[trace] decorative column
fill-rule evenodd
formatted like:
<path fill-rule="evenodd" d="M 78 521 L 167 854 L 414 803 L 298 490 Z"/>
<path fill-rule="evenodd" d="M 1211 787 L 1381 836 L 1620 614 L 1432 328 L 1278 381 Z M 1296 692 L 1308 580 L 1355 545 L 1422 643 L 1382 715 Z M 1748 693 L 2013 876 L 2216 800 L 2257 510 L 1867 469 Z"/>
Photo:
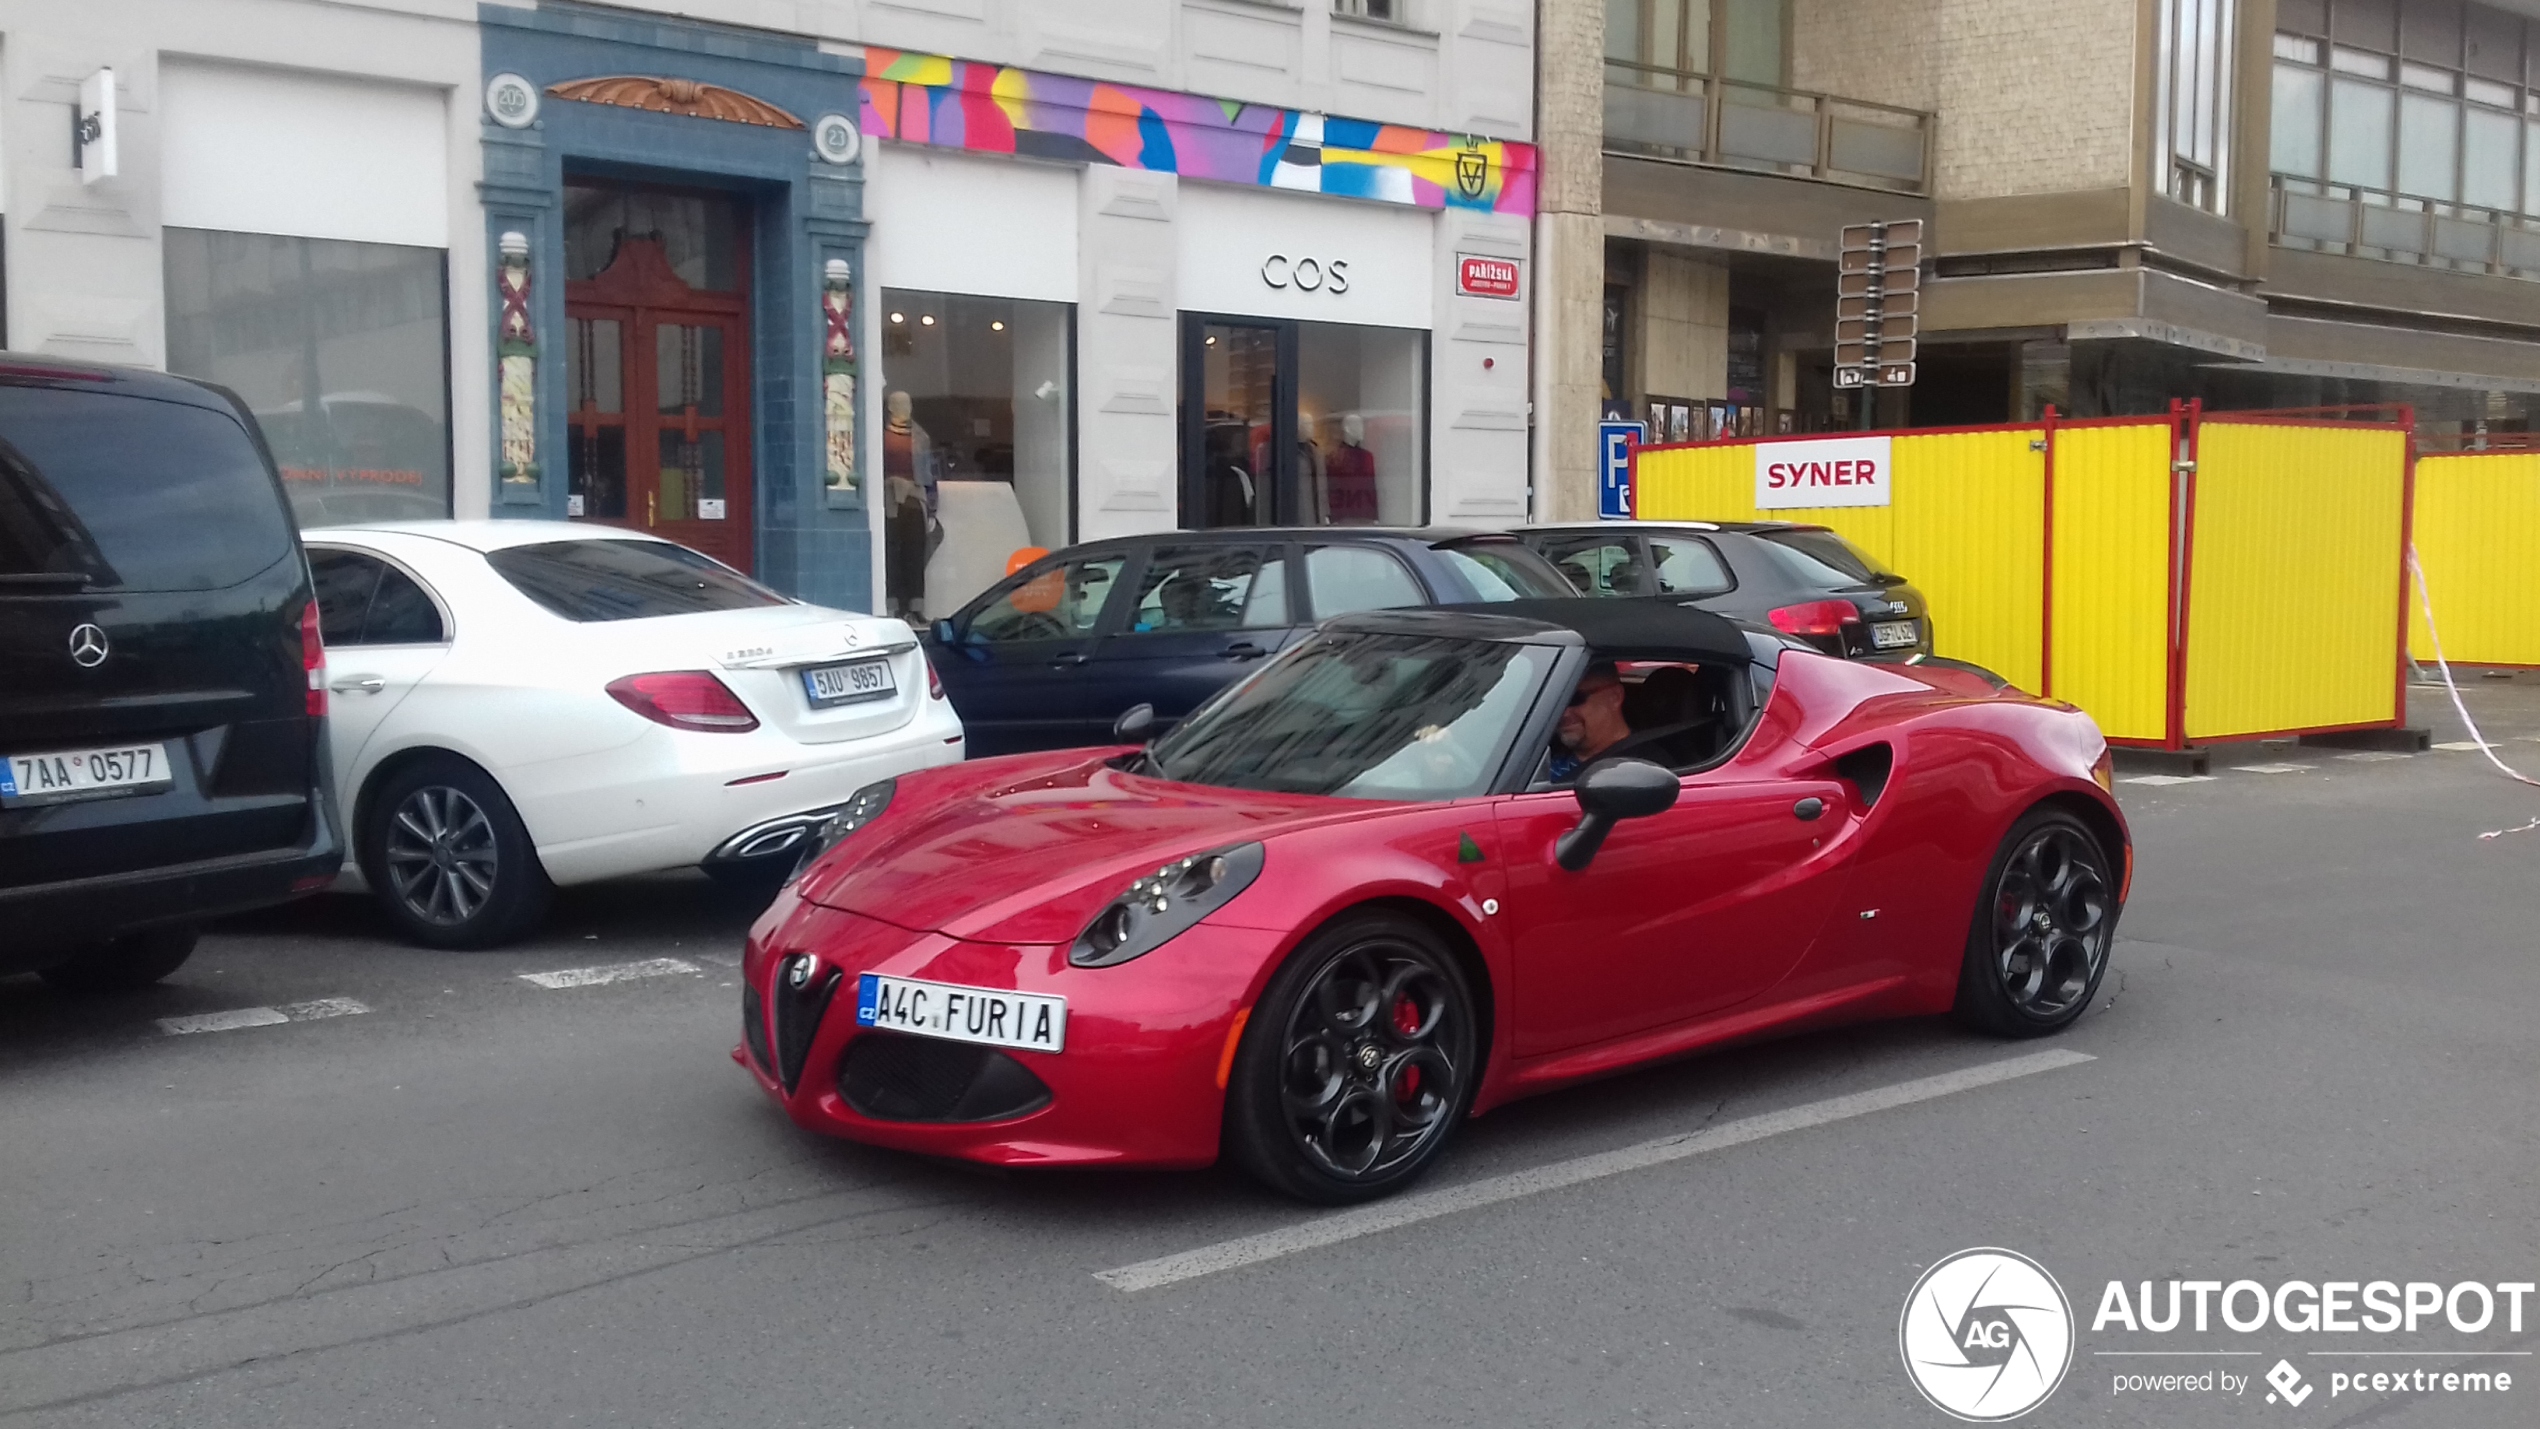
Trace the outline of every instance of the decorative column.
<path fill-rule="evenodd" d="M 531 281 L 528 238 L 516 229 L 500 235 L 498 281 L 501 309 L 497 340 L 500 443 L 498 475 L 509 501 L 513 491 L 535 493 L 541 471 L 536 458 L 535 335 L 529 312 Z"/>
<path fill-rule="evenodd" d="M 824 263 L 821 302 L 825 327 L 823 385 L 825 432 L 825 489 L 834 496 L 857 489 L 856 364 L 852 329 L 853 307 L 850 265 L 842 258 L 831 258 Z"/>

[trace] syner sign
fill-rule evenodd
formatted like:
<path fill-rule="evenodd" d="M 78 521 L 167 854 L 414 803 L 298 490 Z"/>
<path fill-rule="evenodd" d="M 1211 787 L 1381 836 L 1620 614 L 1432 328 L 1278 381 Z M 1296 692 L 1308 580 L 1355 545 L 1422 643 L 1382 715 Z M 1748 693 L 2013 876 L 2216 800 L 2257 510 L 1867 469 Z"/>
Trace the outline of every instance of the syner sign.
<path fill-rule="evenodd" d="M 1754 447 L 1755 469 L 1754 505 L 1760 510 L 1842 507 L 1883 507 L 1891 504 L 1891 438 L 1886 436 L 1760 442 Z"/>

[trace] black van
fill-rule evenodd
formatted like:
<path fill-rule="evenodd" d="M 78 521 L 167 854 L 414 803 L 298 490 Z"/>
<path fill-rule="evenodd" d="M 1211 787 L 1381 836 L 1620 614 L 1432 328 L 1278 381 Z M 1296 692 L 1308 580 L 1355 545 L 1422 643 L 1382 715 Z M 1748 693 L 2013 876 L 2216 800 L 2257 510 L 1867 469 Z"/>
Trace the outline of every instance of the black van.
<path fill-rule="evenodd" d="M 202 919 L 285 900 L 329 884 L 342 863 L 324 741 L 324 659 L 308 567 L 277 472 L 248 412 L 229 392 L 161 374 L 0 352 L 0 974 L 37 970 L 58 986 L 91 992 L 147 985 L 184 962 Z"/>

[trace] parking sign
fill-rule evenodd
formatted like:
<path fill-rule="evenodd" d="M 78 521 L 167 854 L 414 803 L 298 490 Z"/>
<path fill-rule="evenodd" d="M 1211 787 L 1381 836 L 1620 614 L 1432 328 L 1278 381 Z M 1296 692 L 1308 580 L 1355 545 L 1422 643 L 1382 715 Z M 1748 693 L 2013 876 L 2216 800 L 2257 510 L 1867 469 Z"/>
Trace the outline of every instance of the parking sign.
<path fill-rule="evenodd" d="M 1644 441 L 1644 429 L 1638 421 L 1605 421 L 1599 427 L 1599 514 L 1601 519 L 1617 520 L 1631 519 L 1633 515 L 1630 457 L 1632 448 Z"/>

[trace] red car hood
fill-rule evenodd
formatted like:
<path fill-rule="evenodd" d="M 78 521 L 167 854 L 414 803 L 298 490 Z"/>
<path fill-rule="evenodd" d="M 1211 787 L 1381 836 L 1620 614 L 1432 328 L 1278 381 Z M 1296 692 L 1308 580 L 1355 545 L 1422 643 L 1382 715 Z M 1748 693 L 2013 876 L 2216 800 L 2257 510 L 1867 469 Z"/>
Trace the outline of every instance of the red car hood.
<path fill-rule="evenodd" d="M 1263 793 L 1168 782 L 1114 770 L 1106 762 L 1121 750 L 1067 751 L 989 759 L 902 778 L 885 815 L 851 836 L 803 877 L 796 891 L 808 901 L 919 931 L 937 931 L 964 939 L 1017 943 L 1070 943 L 1108 901 L 1166 862 L 1206 849 L 1253 841 L 1287 829 L 1375 815 L 1389 806 L 1366 801 Z"/>

